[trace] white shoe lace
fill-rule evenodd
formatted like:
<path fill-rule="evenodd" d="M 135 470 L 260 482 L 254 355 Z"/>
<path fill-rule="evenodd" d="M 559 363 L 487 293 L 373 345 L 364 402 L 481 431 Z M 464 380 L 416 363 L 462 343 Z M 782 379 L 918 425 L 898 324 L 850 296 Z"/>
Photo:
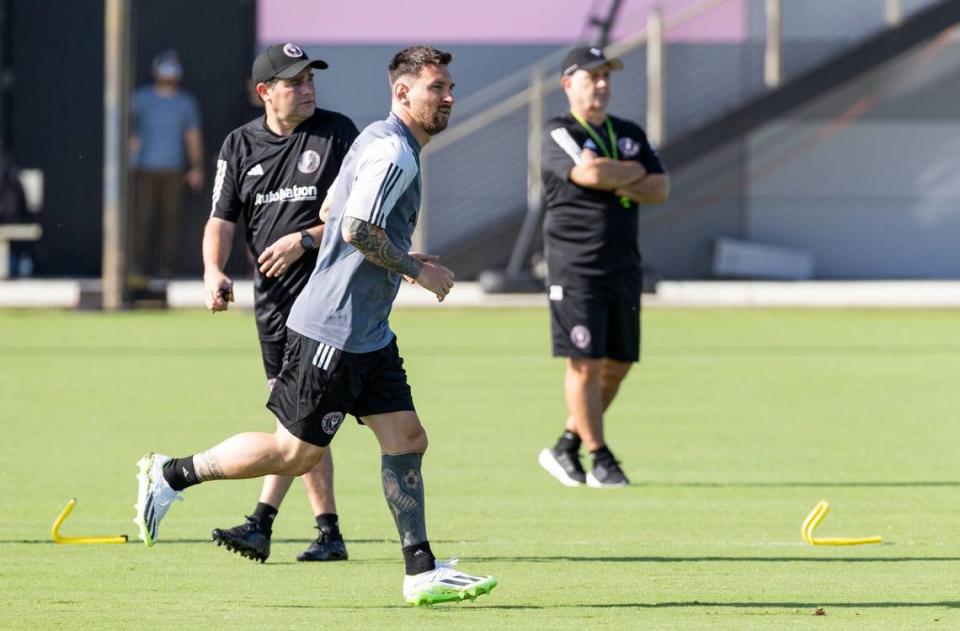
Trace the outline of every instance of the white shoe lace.
<path fill-rule="evenodd" d="M 460 560 L 459 557 L 452 557 L 444 561 L 435 560 L 436 568 L 438 569 L 442 567 L 452 568 L 458 564 Z"/>

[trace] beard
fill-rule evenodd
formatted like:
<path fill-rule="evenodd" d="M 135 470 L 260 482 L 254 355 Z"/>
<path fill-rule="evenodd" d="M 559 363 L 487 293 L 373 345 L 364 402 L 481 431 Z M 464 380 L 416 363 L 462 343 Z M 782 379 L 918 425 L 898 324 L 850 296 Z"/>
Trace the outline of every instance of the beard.
<path fill-rule="evenodd" d="M 434 112 L 424 111 L 421 120 L 421 126 L 428 135 L 435 135 L 444 130 L 448 125 L 450 113 L 450 109 L 438 109 Z"/>

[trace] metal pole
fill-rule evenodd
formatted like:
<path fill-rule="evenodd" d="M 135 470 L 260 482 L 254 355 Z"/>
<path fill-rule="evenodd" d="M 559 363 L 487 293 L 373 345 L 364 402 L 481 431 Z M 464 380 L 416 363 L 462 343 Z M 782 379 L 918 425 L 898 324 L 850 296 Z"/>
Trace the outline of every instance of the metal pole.
<path fill-rule="evenodd" d="M 886 0 L 885 5 L 885 21 L 886 25 L 891 27 L 899 25 L 902 19 L 902 8 L 900 0 Z"/>
<path fill-rule="evenodd" d="M 542 182 L 541 177 L 542 149 L 542 134 L 544 126 L 544 112 L 543 67 L 537 64 L 532 71 L 530 90 L 528 141 L 527 211 L 521 231 L 510 257 L 506 271 L 507 278 L 517 278 L 520 274 L 537 226 L 539 222 L 542 205 Z"/>
<path fill-rule="evenodd" d="M 778 87 L 782 81 L 782 0 L 766 0 L 766 43 L 764 59 L 764 83 L 769 88 Z"/>
<path fill-rule="evenodd" d="M 590 23 L 601 28 L 595 43 L 596 47 L 605 48 L 610 42 L 610 37 L 612 29 L 616 21 L 623 0 L 613 0 L 611 6 L 605 19 L 593 18 Z"/>
<path fill-rule="evenodd" d="M 102 305 L 104 310 L 117 310 L 123 307 L 126 270 L 126 215 L 128 170 L 127 165 L 128 143 L 128 103 L 130 68 L 130 41 L 129 36 L 130 0 L 105 0 L 104 118 L 103 216 L 102 291 Z"/>
<path fill-rule="evenodd" d="M 662 10 L 659 6 L 655 6 L 648 15 L 647 26 L 647 98 L 646 129 L 648 137 L 654 145 L 662 145 L 666 136 L 665 121 L 665 100 L 664 27 Z"/>

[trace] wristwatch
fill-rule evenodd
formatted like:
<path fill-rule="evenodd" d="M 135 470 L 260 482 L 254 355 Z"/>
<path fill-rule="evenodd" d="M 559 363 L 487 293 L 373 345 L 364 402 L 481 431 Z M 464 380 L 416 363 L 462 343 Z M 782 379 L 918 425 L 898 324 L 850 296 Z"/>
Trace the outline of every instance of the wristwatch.
<path fill-rule="evenodd" d="M 300 243 L 304 250 L 307 251 L 315 249 L 316 243 L 314 239 L 311 235 L 307 230 L 302 230 L 300 233 L 301 238 Z"/>

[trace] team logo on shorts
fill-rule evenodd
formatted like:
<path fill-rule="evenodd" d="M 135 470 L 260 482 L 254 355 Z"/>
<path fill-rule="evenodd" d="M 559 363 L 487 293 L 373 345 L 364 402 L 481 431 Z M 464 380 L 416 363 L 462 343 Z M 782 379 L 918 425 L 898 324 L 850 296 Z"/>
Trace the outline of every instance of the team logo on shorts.
<path fill-rule="evenodd" d="M 297 163 L 297 167 L 300 172 L 305 174 L 309 174 L 317 171 L 320 165 L 320 156 L 315 150 L 307 150 L 302 153 Z"/>
<path fill-rule="evenodd" d="M 639 154 L 640 148 L 639 144 L 633 138 L 623 137 L 618 140 L 618 147 L 623 156 L 629 158 L 635 157 Z"/>
<path fill-rule="evenodd" d="M 325 414 L 321 421 L 321 426 L 324 432 L 332 436 L 337 430 L 344 418 L 344 414 L 341 412 L 333 412 Z"/>
<path fill-rule="evenodd" d="M 592 337 L 589 329 L 583 325 L 575 325 L 570 332 L 570 337 L 571 341 L 575 347 L 581 350 L 584 350 L 589 347 Z"/>
<path fill-rule="evenodd" d="M 288 57 L 299 58 L 304 56 L 302 49 L 295 45 L 290 43 L 284 44 L 283 50 L 284 54 L 288 56 Z"/>

